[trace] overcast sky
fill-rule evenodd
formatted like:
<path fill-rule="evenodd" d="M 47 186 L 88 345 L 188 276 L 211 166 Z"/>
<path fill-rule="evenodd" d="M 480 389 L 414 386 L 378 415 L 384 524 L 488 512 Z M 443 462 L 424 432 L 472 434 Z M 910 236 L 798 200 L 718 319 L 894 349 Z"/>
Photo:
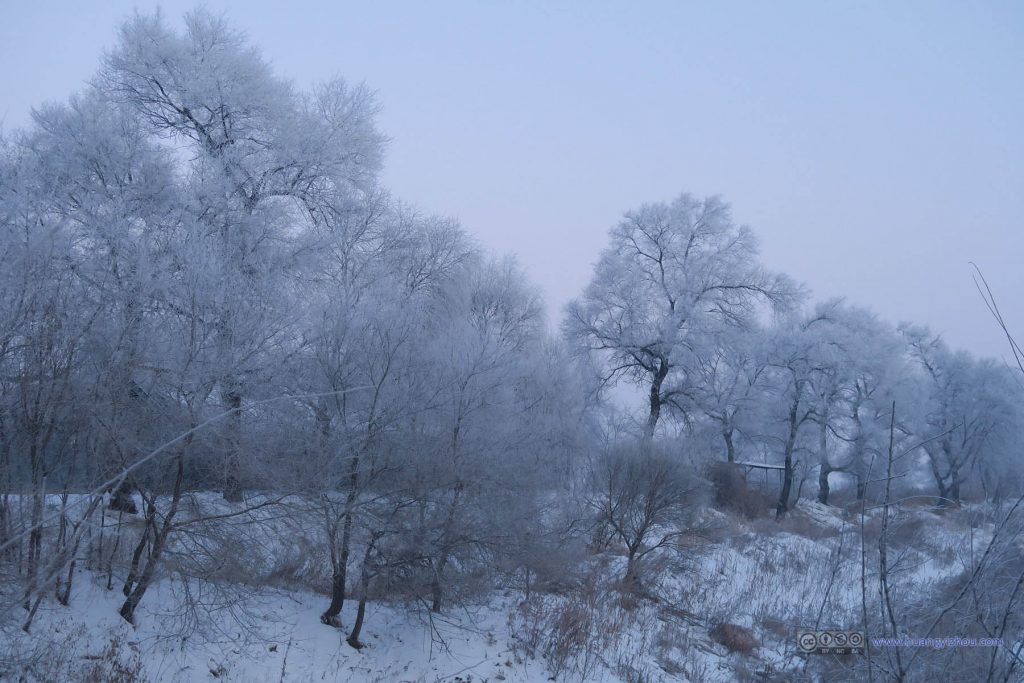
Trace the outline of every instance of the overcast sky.
<path fill-rule="evenodd" d="M 544 294 L 553 320 L 584 286 L 610 227 L 625 210 L 647 201 L 669 200 L 682 191 L 721 195 L 732 204 L 735 218 L 760 234 L 766 264 L 808 284 L 818 298 L 843 295 L 894 322 L 911 318 L 944 332 L 950 342 L 981 354 L 1003 356 L 1005 345 L 973 287 L 968 260 L 981 265 L 1020 336 L 1024 337 L 1024 91 L 1024 2 L 606 2 L 244 2 L 205 2 L 214 11 L 222 10 L 261 47 L 280 73 L 303 85 L 337 74 L 372 85 L 384 105 L 380 126 L 392 139 L 383 181 L 398 195 L 429 211 L 456 216 L 483 245 L 515 254 Z M 5 1 L 0 18 L 0 114 L 7 130 L 26 124 L 31 106 L 70 94 L 96 70 L 102 49 L 112 44 L 115 25 L 135 7 L 147 11 L 157 7 L 142 1 Z M 159 3 L 174 21 L 195 2 Z"/>

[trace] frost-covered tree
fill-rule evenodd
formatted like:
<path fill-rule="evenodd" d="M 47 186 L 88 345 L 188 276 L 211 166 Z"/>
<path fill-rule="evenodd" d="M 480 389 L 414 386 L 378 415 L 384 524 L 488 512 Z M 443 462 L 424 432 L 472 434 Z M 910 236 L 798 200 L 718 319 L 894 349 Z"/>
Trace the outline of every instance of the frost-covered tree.
<path fill-rule="evenodd" d="M 641 447 L 628 443 L 612 445 L 597 458 L 591 474 L 592 493 L 589 501 L 604 536 L 625 548 L 626 560 L 623 582 L 630 590 L 638 587 L 642 560 L 660 549 L 676 547 L 692 522 L 701 499 L 697 487 L 697 480 L 689 466 L 661 448 Z"/>
<path fill-rule="evenodd" d="M 801 354 L 787 358 L 786 366 L 790 376 L 800 366 L 809 421 L 814 427 L 806 448 L 818 463 L 818 501 L 827 504 L 830 490 L 829 475 L 834 472 L 848 472 L 856 477 L 858 497 L 862 494 L 872 454 L 877 458 L 886 442 L 891 401 L 897 398 L 907 400 L 904 392 L 907 369 L 902 360 L 902 348 L 895 331 L 882 323 L 869 311 L 846 304 L 841 300 L 832 300 L 818 304 L 801 325 L 789 329 L 800 341 Z"/>
<path fill-rule="evenodd" d="M 750 440 L 756 430 L 760 409 L 768 398 L 766 392 L 769 373 L 768 357 L 764 352 L 763 343 L 766 331 L 758 325 L 741 328 L 729 327 L 710 339 L 713 343 L 704 345 L 693 357 L 693 364 L 687 377 L 687 386 L 681 390 L 687 401 L 688 413 L 702 415 L 711 424 L 711 430 L 721 440 L 727 462 L 734 463 L 741 447 L 738 442 L 742 439 Z"/>
<path fill-rule="evenodd" d="M 202 10 L 186 15 L 184 33 L 171 29 L 160 15 L 137 15 L 122 26 L 118 43 L 107 56 L 96 87 L 136 113 L 154 135 L 164 138 L 182 161 L 179 173 L 186 196 L 187 218 L 198 226 L 189 236 L 202 241 L 213 257 L 206 265 L 215 269 L 217 284 L 208 318 L 216 329 L 221 376 L 216 386 L 223 408 L 233 412 L 225 428 L 224 486 L 225 499 L 240 501 L 244 395 L 263 379 L 270 351 L 290 329 L 289 307 L 280 297 L 308 244 L 303 232 L 374 191 L 384 140 L 374 127 L 376 105 L 370 91 L 335 80 L 302 94 L 275 75 L 256 49 L 222 19 Z"/>
<path fill-rule="evenodd" d="M 768 339 L 767 356 L 771 368 L 770 391 L 773 399 L 767 412 L 768 417 L 763 438 L 775 445 L 780 454 L 783 468 L 783 478 L 776 514 L 780 518 L 789 510 L 796 469 L 799 463 L 797 457 L 800 449 L 810 450 L 806 444 L 806 431 L 818 415 L 819 401 L 814 388 L 830 370 L 832 363 L 829 333 L 830 322 L 828 305 L 811 312 L 788 317 L 773 327 Z"/>
<path fill-rule="evenodd" d="M 449 590 L 448 573 L 456 566 L 467 568 L 490 554 L 488 546 L 494 543 L 496 526 L 492 515 L 481 514 L 482 510 L 516 493 L 527 472 L 537 464 L 526 460 L 532 442 L 544 433 L 530 430 L 530 418 L 544 409 L 527 390 L 543 340 L 540 299 L 512 261 L 484 261 L 471 271 L 451 298 L 452 316 L 435 328 L 436 337 L 430 352 L 437 385 L 435 422 L 436 434 L 434 458 L 420 468 L 421 480 L 431 485 L 417 494 L 429 540 L 424 550 L 428 560 L 431 608 L 439 612 Z"/>
<path fill-rule="evenodd" d="M 1002 456 L 1001 448 L 1019 429 L 1018 397 L 1021 390 L 1007 369 L 989 360 L 977 360 L 966 353 L 950 350 L 941 338 L 923 327 L 907 325 L 901 328 L 913 358 L 922 372 L 925 405 L 918 432 L 921 436 L 930 471 L 936 486 L 940 505 L 959 504 L 963 486 L 985 461 L 994 461 Z"/>
<path fill-rule="evenodd" d="M 819 479 L 819 501 L 827 504 L 830 489 L 828 475 L 837 470 L 855 475 L 857 499 L 862 499 L 873 461 L 882 462 L 887 443 L 891 405 L 894 400 L 901 405 L 910 403 L 907 367 L 899 339 L 894 330 L 865 309 L 835 302 L 829 305 L 830 337 L 830 358 L 816 378 L 815 391 L 818 403 L 815 419 L 818 435 Z M 909 436 L 907 428 L 901 423 L 898 427 L 900 436 Z"/>
<path fill-rule="evenodd" d="M 647 204 L 627 215 L 610 233 L 610 244 L 601 255 L 592 279 L 581 297 L 570 303 L 563 330 L 579 347 L 598 354 L 604 382 L 612 382 L 622 378 L 641 386 L 649 399 L 644 429 L 645 439 L 651 439 L 664 407 L 683 409 L 681 395 L 693 363 L 694 346 L 723 326 L 746 326 L 752 324 L 762 303 L 783 309 L 797 299 L 798 289 L 785 277 L 767 272 L 758 262 L 758 243 L 750 229 L 734 224 L 728 205 L 715 196 L 699 200 L 685 193 L 670 203 Z"/>
<path fill-rule="evenodd" d="M 424 351 L 429 347 L 433 315 L 444 311 L 445 290 L 475 256 L 461 232 L 445 221 L 413 219 L 391 210 L 374 219 L 380 224 L 368 232 L 364 216 L 353 229 L 361 235 L 359 244 L 341 232 L 337 235 L 338 263 L 329 263 L 324 273 L 333 274 L 312 319 L 318 324 L 307 350 L 310 375 L 306 386 L 313 396 L 308 402 L 316 423 L 316 445 L 308 472 L 323 490 L 321 497 L 332 566 L 332 601 L 321 620 L 334 625 L 344 603 L 354 527 L 371 528 L 361 511 L 364 497 L 395 485 L 380 478 L 396 464 L 389 451 L 399 449 L 394 436 L 432 407 L 431 395 L 440 389 L 429 386 L 431 361 Z M 380 529 L 369 528 L 370 536 L 379 538 Z"/>

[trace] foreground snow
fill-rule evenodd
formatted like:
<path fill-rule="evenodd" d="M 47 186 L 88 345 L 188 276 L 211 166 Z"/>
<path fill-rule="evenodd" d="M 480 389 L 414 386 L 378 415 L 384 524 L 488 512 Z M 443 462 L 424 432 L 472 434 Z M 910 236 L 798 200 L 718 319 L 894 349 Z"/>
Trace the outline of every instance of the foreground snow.
<path fill-rule="evenodd" d="M 249 599 L 218 608 L 222 612 L 198 616 L 202 622 L 193 633 L 182 636 L 189 628 L 191 615 L 167 607 L 181 604 L 181 596 L 166 582 L 157 585 L 140 610 L 136 628 L 118 617 L 119 592 L 104 590 L 99 576 L 81 573 L 69 609 L 49 601 L 42 606 L 31 636 L 19 635 L 11 648 L 25 652 L 49 639 L 73 669 L 73 661 L 95 662 L 112 639 L 118 641 L 122 661 L 139 660 L 146 680 L 171 681 L 301 681 L 410 682 L 506 680 L 511 682 L 548 680 L 542 664 L 517 657 L 508 638 L 506 620 L 499 606 L 429 620 L 414 613 L 383 606 L 369 605 L 363 650 L 355 650 L 344 642 L 344 632 L 324 626 L 319 621 L 325 598 L 306 592 L 286 592 L 264 589 Z M 348 625 L 354 613 L 354 605 L 347 605 L 342 616 Z"/>
<path fill-rule="evenodd" d="M 802 501 L 786 528 L 766 519 L 750 524 L 709 509 L 708 516 L 724 524 L 721 538 L 694 545 L 682 563 L 662 566 L 657 583 L 649 586 L 658 596 L 626 600 L 614 586 L 623 560 L 612 553 L 595 559 L 590 581 L 567 593 L 523 595 L 521 591 L 495 592 L 486 603 L 433 616 L 420 605 L 369 603 L 362 650 L 353 649 L 343 640 L 354 618 L 355 602 L 346 602 L 341 630 L 323 626 L 318 619 L 327 598 L 312 590 L 284 590 L 266 585 L 190 583 L 167 579 L 157 582 L 143 600 L 134 628 L 119 617 L 120 581 L 108 592 L 104 575 L 79 570 L 69 608 L 48 598 L 42 605 L 30 635 L 9 627 L 2 634 L 5 649 L 32 664 L 26 680 L 155 681 L 341 681 L 387 683 L 590 681 L 617 683 L 688 681 L 735 681 L 740 676 L 794 675 L 806 665 L 795 649 L 794 632 L 801 625 L 843 626 L 856 622 L 859 606 L 858 529 L 840 510 Z M 967 539 L 951 520 L 920 512 L 930 531 L 926 547 L 909 550 L 906 580 L 919 584 L 950 578 L 963 568 L 954 558 Z M 751 629 L 758 646 L 747 652 L 730 651 L 709 635 L 721 622 Z M 264 541 L 250 545 L 274 556 L 288 551 L 280 539 L 288 534 L 269 516 L 249 528 Z M 586 643 L 568 655 L 558 648 L 576 640 Z M 255 552 L 245 560 L 251 567 L 269 560 Z M 199 503 L 212 508 L 223 503 L 203 498 Z M 973 540 L 980 545 L 986 535 L 983 531 Z M 139 672 L 135 678 L 117 672 Z"/>

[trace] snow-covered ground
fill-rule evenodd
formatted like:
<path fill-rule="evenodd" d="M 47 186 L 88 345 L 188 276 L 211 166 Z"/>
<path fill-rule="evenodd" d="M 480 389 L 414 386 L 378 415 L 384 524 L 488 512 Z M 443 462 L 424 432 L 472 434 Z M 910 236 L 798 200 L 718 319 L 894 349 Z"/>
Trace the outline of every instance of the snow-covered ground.
<path fill-rule="evenodd" d="M 13 627 L 1 633 L 6 651 L 30 661 L 38 653 L 27 680 L 196 681 L 332 681 L 413 683 L 510 681 L 604 681 L 611 683 L 754 680 L 803 669 L 793 638 L 798 627 L 856 627 L 861 598 L 859 517 L 834 508 L 802 501 L 786 522 L 744 520 L 710 509 L 706 515 L 720 530 L 692 542 L 682 557 L 666 558 L 646 596 L 622 596 L 614 580 L 622 570 L 622 558 L 612 554 L 597 558 L 585 585 L 560 593 L 523 595 L 522 590 L 497 591 L 479 604 L 434 615 L 416 605 L 369 603 L 362 650 L 353 649 L 343 640 L 354 618 L 355 602 L 346 602 L 340 630 L 322 625 L 318 617 L 326 605 L 326 596 L 305 586 L 287 590 L 278 585 L 211 584 L 163 578 L 145 595 L 133 627 L 118 616 L 120 582 L 107 591 L 105 575 L 82 569 L 77 574 L 69 608 L 49 598 L 43 602 L 29 635 Z M 899 552 L 903 582 L 921 585 L 953 576 L 964 568 L 959 560 L 971 538 L 955 520 L 920 510 L 904 514 L 904 519 L 928 530 Z M 269 512 L 262 526 L 250 522 L 245 528 L 264 539 L 243 562 L 255 568 L 268 562 L 267 554 L 294 554 L 311 545 Z M 731 651 L 711 636 L 716 625 L 726 623 L 751 630 L 758 646 L 747 652 Z M 323 564 L 325 558 L 308 556 L 305 565 Z M 972 536 L 977 547 L 987 539 L 980 530 Z M 225 505 L 212 498 L 197 503 L 206 506 Z"/>
<path fill-rule="evenodd" d="M 524 661 L 514 653 L 500 609 L 482 609 L 438 617 L 431 622 L 415 613 L 390 607 L 369 605 L 363 649 L 357 651 L 344 642 L 345 631 L 323 626 L 318 619 L 326 604 L 323 596 L 301 591 L 289 592 L 265 589 L 217 615 L 204 615 L 193 632 L 187 616 L 174 609 L 182 599 L 166 581 L 157 585 L 142 604 L 134 628 L 118 616 L 119 591 L 106 591 L 100 578 L 84 571 L 80 576 L 69 608 L 47 601 L 41 608 L 31 636 L 20 634 L 11 649 L 27 652 L 46 640 L 57 643 L 71 671 L 77 662 L 96 662 L 112 639 L 117 640 L 122 662 L 140 661 L 145 679 L 163 681 L 313 681 L 394 682 L 494 680 L 521 681 L 547 680 L 542 662 Z M 347 626 L 354 617 L 354 604 L 347 604 L 342 616 Z"/>

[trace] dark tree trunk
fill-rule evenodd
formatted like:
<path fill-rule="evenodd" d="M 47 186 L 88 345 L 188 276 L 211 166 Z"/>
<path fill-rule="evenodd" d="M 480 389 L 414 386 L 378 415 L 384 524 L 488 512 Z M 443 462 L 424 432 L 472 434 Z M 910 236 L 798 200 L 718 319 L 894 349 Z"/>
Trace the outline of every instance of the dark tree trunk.
<path fill-rule="evenodd" d="M 370 570 L 371 557 L 373 550 L 373 545 L 372 543 L 367 546 L 363 560 L 360 575 L 360 595 L 357 610 L 356 618 L 351 632 L 346 642 L 352 647 L 359 650 L 363 647 L 360 641 L 361 630 L 364 623 L 369 583 L 371 575 Z"/>
<path fill-rule="evenodd" d="M 359 485 L 360 452 L 356 452 L 351 459 L 349 475 L 348 490 L 346 497 L 341 546 L 337 562 L 332 568 L 332 593 L 331 602 L 327 610 L 320 617 L 322 624 L 340 628 L 339 616 L 344 605 L 347 576 L 347 567 L 350 555 L 352 521 Z"/>
<path fill-rule="evenodd" d="M 649 443 L 653 437 L 656 426 L 659 419 L 662 405 L 661 392 L 661 388 L 669 370 L 669 363 L 667 358 L 661 357 L 657 368 L 653 377 L 649 393 L 649 414 L 644 433 L 644 439 L 645 443 Z"/>
<path fill-rule="evenodd" d="M 448 558 L 446 553 L 438 561 L 435 567 L 434 575 L 431 584 L 431 592 L 432 596 L 431 611 L 435 613 L 440 613 L 443 599 L 443 588 L 442 577 L 447 565 Z"/>
<path fill-rule="evenodd" d="M 784 467 L 783 484 L 777 508 L 776 517 L 782 518 L 789 509 L 789 499 L 792 487 L 793 475 L 793 456 L 799 424 L 797 417 L 799 402 L 798 396 L 791 405 L 789 413 L 789 433 L 785 444 L 784 457 Z"/>
<path fill-rule="evenodd" d="M 3 478 L 0 482 L 0 491 L 4 491 L 0 496 L 0 547 L 6 546 L 2 553 L 2 558 L 9 559 L 14 556 L 14 545 L 7 545 L 11 540 L 13 536 L 12 517 L 10 507 L 9 493 L 12 489 L 11 482 L 11 470 L 10 445 L 2 414 L 0 416 L 0 474 Z"/>
<path fill-rule="evenodd" d="M 628 550 L 626 570 L 623 581 L 624 587 L 630 590 L 636 588 L 638 584 L 638 571 L 636 555 L 639 547 L 629 547 Z"/>
<path fill-rule="evenodd" d="M 134 615 L 137 608 L 153 579 L 168 538 L 173 529 L 173 521 L 181 498 L 184 475 L 184 454 L 179 453 L 177 460 L 177 471 L 170 505 L 161 525 L 157 527 L 154 519 L 152 547 L 144 568 L 137 582 L 127 594 L 126 599 L 118 613 L 128 622 L 134 624 Z M 155 508 L 155 500 L 151 505 Z M 125 588 L 128 592 L 128 583 Z"/>
<path fill-rule="evenodd" d="M 860 402 L 858 398 L 856 406 L 853 411 L 852 415 L 856 426 L 856 435 L 854 443 L 854 451 L 853 464 L 856 476 L 856 498 L 858 502 L 862 501 L 864 498 L 868 474 L 867 469 L 868 463 L 866 459 L 866 438 L 859 413 L 859 408 Z"/>
<path fill-rule="evenodd" d="M 822 463 L 820 467 L 818 485 L 819 483 L 818 502 L 824 505 L 828 505 L 828 501 L 830 492 L 829 479 L 829 475 L 832 470 L 826 463 Z"/>
<path fill-rule="evenodd" d="M 442 547 L 434 566 L 434 573 L 431 586 L 432 598 L 431 611 L 437 613 L 441 611 L 443 596 L 443 581 L 444 573 L 450 558 L 450 551 L 449 540 L 454 530 L 455 517 L 464 487 L 464 483 L 460 481 L 455 484 L 453 496 L 444 525 L 441 538 Z"/>
<path fill-rule="evenodd" d="M 24 600 L 24 607 L 27 611 L 32 609 L 32 603 L 31 598 L 37 587 L 36 583 L 39 563 L 41 558 L 42 526 L 45 492 L 45 481 L 40 453 L 33 438 L 29 451 L 31 467 L 32 500 L 31 505 L 31 529 L 29 537 L 27 564 L 27 576 L 28 580 Z"/>
<path fill-rule="evenodd" d="M 0 497 L 0 547 L 6 546 L 2 552 L 2 557 L 9 559 L 13 554 L 13 545 L 7 546 L 12 536 L 8 493 L 3 493 Z M 0 461 L 0 470 L 6 470 L 5 465 Z M 5 491 L 8 490 L 5 486 Z"/>
<path fill-rule="evenodd" d="M 341 626 L 339 616 L 343 608 L 346 595 L 347 569 L 350 553 L 352 517 L 351 511 L 344 514 L 342 541 L 339 556 L 332 572 L 331 601 L 329 606 L 321 616 L 320 619 L 323 624 L 337 628 Z"/>
<path fill-rule="evenodd" d="M 957 506 L 960 504 L 960 480 L 958 467 L 955 466 L 951 468 L 950 475 L 950 483 L 948 488 L 947 497 L 951 500 L 951 504 Z"/>
<path fill-rule="evenodd" d="M 784 463 L 783 484 L 776 512 L 776 518 L 782 518 L 789 509 L 789 499 L 792 487 L 793 471 L 791 453 L 787 453 L 785 457 Z"/>
<path fill-rule="evenodd" d="M 735 462 L 735 451 L 733 439 L 733 434 L 731 429 L 727 429 L 723 431 L 723 437 L 726 446 L 727 460 L 730 464 Z"/>
<path fill-rule="evenodd" d="M 107 562 L 107 591 L 112 590 L 113 584 L 113 575 L 112 566 L 119 546 L 121 533 L 122 517 L 123 513 L 119 511 L 118 516 L 117 528 L 115 538 L 112 549 Z M 103 557 L 101 544 L 100 561 L 102 563 Z"/>
<path fill-rule="evenodd" d="M 819 437 L 819 460 L 820 460 L 818 501 L 824 505 L 828 505 L 828 500 L 830 491 L 828 478 L 830 473 L 834 471 L 828 459 L 827 444 L 828 410 L 826 409 L 825 413 L 820 422 Z"/>
<path fill-rule="evenodd" d="M 59 603 L 66 607 L 69 605 L 70 595 L 72 588 L 73 578 L 76 565 L 76 561 L 73 556 L 69 563 L 66 581 L 63 586 L 62 590 L 58 591 L 57 598 Z"/>
<path fill-rule="evenodd" d="M 131 594 L 139 575 L 142 556 L 150 542 L 150 536 L 155 530 L 155 525 L 156 513 L 155 502 L 150 501 L 147 507 L 146 523 L 133 553 L 129 571 L 122 589 L 124 596 L 127 597 Z"/>
<path fill-rule="evenodd" d="M 936 454 L 926 445 L 925 449 L 936 486 L 938 494 L 937 507 L 945 507 L 948 503 L 948 496 L 949 492 L 945 480 L 940 471 Z"/>
<path fill-rule="evenodd" d="M 225 462 L 225 480 L 223 496 L 227 502 L 241 502 L 243 498 L 240 476 L 241 422 L 241 411 L 242 397 L 240 391 L 232 390 L 225 393 L 225 409 L 233 411 L 228 417 L 228 449 Z"/>

